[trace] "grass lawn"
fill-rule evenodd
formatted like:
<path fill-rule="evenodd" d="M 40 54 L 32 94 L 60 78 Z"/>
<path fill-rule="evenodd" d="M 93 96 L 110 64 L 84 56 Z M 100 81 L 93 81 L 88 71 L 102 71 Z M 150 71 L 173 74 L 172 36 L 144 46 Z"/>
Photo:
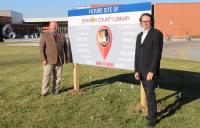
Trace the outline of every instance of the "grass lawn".
<path fill-rule="evenodd" d="M 73 86 L 72 75 L 73 64 L 64 64 L 63 77 L 61 85 L 62 93 L 58 95 L 52 95 L 51 93 L 46 97 L 39 98 L 42 73 L 42 68 L 39 57 L 39 51 L 38 47 L 26 47 L 0 46 L 0 128 L 144 128 L 147 123 L 142 114 L 135 110 L 133 106 L 136 106 L 140 101 L 140 87 L 138 82 L 134 80 L 133 73 L 130 71 L 96 67 L 92 66 L 80 65 L 80 81 L 82 92 L 78 95 L 71 95 L 71 87 Z M 158 118 L 159 123 L 157 124 L 156 128 L 200 128 L 200 123 L 199 119 L 200 113 L 200 62 L 189 61 L 164 58 L 161 63 L 161 77 L 158 88 L 156 88 L 159 115 Z"/>

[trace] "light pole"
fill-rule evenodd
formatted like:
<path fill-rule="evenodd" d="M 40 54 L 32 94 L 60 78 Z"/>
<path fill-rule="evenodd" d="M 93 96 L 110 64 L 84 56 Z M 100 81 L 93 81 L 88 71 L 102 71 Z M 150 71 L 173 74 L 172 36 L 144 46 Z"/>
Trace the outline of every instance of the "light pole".
<path fill-rule="evenodd" d="M 169 28 L 170 30 L 169 41 L 172 37 L 172 31 L 173 21 L 171 19 L 169 22 Z"/>

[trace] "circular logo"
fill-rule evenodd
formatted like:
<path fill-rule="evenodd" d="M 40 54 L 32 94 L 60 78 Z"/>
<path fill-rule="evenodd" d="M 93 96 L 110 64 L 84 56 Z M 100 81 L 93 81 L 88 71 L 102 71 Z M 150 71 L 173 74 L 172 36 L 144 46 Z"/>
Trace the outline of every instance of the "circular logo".
<path fill-rule="evenodd" d="M 96 35 L 97 43 L 101 45 L 102 47 L 106 47 L 110 45 L 109 44 L 111 45 L 112 41 L 112 33 L 110 29 L 106 26 L 101 26 L 97 31 Z"/>

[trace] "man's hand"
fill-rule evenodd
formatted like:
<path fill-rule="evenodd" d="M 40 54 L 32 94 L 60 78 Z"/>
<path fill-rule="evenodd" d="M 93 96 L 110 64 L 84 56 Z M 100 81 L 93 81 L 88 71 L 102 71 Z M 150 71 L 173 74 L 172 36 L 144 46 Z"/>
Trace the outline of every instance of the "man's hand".
<path fill-rule="evenodd" d="M 146 79 L 148 80 L 146 81 L 149 81 L 153 79 L 154 74 L 151 72 L 150 71 L 147 75 Z"/>
<path fill-rule="evenodd" d="M 43 65 L 47 65 L 48 64 L 47 60 L 43 60 L 42 63 Z"/>
<path fill-rule="evenodd" d="M 135 74 L 135 78 L 136 80 L 140 80 L 140 75 L 137 71 Z"/>

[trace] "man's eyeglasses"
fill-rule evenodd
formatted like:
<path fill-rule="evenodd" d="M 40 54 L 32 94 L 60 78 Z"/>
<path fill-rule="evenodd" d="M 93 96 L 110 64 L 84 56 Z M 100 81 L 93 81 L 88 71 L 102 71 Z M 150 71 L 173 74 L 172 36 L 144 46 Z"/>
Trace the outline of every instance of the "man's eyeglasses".
<path fill-rule="evenodd" d="M 141 21 L 141 23 L 149 23 L 151 21 Z"/>

